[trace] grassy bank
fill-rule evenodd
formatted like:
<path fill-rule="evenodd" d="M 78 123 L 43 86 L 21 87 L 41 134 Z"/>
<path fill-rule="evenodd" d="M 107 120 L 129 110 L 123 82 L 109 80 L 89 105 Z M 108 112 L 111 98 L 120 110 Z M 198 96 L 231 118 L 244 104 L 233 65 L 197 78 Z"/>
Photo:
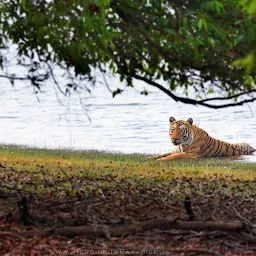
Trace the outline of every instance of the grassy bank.
<path fill-rule="evenodd" d="M 0 146 L 0 232 L 12 231 L 41 230 L 45 228 L 88 225 L 103 225 L 111 227 L 123 227 L 133 223 L 170 216 L 179 219 L 188 220 L 188 213 L 184 206 L 184 199 L 189 197 L 196 218 L 205 221 L 209 220 L 226 222 L 239 221 L 243 218 L 255 223 L 256 209 L 256 164 L 236 162 L 230 159 L 204 159 L 183 161 L 161 162 L 149 159 L 144 155 L 134 154 L 130 155 L 91 151 L 76 151 L 33 149 L 10 146 Z M 59 250 L 67 250 L 71 255 L 76 249 L 107 248 L 145 248 L 172 249 L 172 255 L 181 255 L 180 249 L 203 248 L 222 255 L 255 255 L 239 233 L 239 238 L 230 236 L 230 233 L 204 231 L 202 232 L 173 230 L 154 230 L 113 239 L 88 236 L 69 238 L 61 238 L 55 235 L 42 239 L 36 237 L 27 239 L 25 243 L 12 236 L 3 239 L 1 251 L 9 255 L 22 255 L 32 247 L 36 247 L 31 255 L 49 255 Z M 228 248 L 231 243 L 236 243 L 237 247 Z M 238 249 L 242 253 L 236 254 Z"/>
<path fill-rule="evenodd" d="M 0 169 L 0 177 L 12 186 L 25 192 L 32 192 L 41 195 L 51 194 L 57 197 L 56 189 L 69 191 L 70 195 L 95 190 L 99 192 L 103 189 L 109 187 L 114 186 L 122 180 L 125 179 L 131 183 L 135 189 L 139 186 L 146 186 L 153 183 L 167 188 L 172 180 L 176 181 L 177 189 L 184 189 L 190 193 L 190 188 L 194 187 L 202 181 L 209 182 L 208 185 L 212 183 L 217 186 L 225 183 L 231 190 L 224 189 L 228 192 L 232 192 L 237 183 L 244 182 L 254 187 L 256 179 L 256 164 L 235 162 L 231 159 L 220 158 L 204 159 L 183 161 L 161 162 L 148 159 L 146 155 L 132 154 L 114 154 L 96 151 L 76 151 L 35 149 L 23 148 L 12 146 L 2 146 L 0 149 L 0 163 L 8 168 L 8 173 L 4 168 Z M 77 184 L 78 179 L 83 180 L 89 184 L 82 186 Z M 98 179 L 97 186 L 93 185 L 88 181 Z M 19 179 L 18 176 L 24 177 Z"/>

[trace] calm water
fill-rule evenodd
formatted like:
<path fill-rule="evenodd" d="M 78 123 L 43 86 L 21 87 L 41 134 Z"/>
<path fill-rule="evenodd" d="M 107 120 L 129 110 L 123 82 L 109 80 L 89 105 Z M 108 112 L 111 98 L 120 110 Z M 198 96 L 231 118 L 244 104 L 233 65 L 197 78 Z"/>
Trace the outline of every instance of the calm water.
<path fill-rule="evenodd" d="M 18 144 L 30 146 L 52 148 L 91 149 L 114 151 L 129 153 L 147 153 L 152 154 L 170 151 L 172 147 L 168 135 L 169 117 L 173 116 L 177 119 L 185 119 L 192 117 L 195 123 L 216 138 L 231 142 L 247 142 L 256 148 L 256 103 L 239 107 L 215 110 L 176 103 L 159 91 L 150 88 L 148 97 L 141 95 L 134 89 L 128 89 L 122 94 L 113 99 L 111 94 L 104 85 L 98 85 L 92 92 L 92 96 L 82 95 L 81 100 L 87 105 L 88 111 L 84 110 L 78 97 L 74 95 L 68 99 L 62 98 L 62 104 L 58 101 L 51 84 L 39 96 L 40 103 L 30 87 L 20 84 L 13 87 L 5 80 L 0 80 L 0 144 Z M 119 80 L 113 80 L 111 84 L 113 88 L 119 86 Z M 144 85 L 138 83 L 137 90 L 143 89 Z M 255 161 L 256 156 L 247 158 L 251 161 Z"/>

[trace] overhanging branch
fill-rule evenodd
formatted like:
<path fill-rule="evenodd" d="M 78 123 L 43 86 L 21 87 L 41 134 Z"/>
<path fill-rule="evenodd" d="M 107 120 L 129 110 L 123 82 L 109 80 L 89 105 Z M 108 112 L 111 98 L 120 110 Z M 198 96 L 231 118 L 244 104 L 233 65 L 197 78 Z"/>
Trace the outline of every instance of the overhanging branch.
<path fill-rule="evenodd" d="M 249 99 L 241 100 L 242 101 L 232 103 L 215 105 L 204 102 L 216 100 L 227 100 L 247 94 L 256 92 L 256 90 L 254 90 L 247 92 L 240 93 L 233 96 L 227 97 L 218 97 L 201 100 L 197 100 L 189 98 L 181 97 L 176 95 L 169 90 L 167 89 L 163 86 L 151 80 L 136 74 L 132 76 L 139 80 L 146 82 L 146 83 L 155 87 L 159 89 L 169 96 L 174 100 L 177 102 L 181 102 L 187 104 L 197 105 L 201 105 L 210 108 L 217 109 L 230 107 L 237 106 L 256 101 L 256 97 L 253 97 Z"/>
<path fill-rule="evenodd" d="M 218 97 L 208 98 L 200 101 L 200 102 L 204 102 L 218 100 L 227 100 L 237 98 L 243 95 L 246 95 L 247 94 L 256 92 L 256 90 L 252 90 L 248 91 L 245 91 L 228 97 Z"/>
<path fill-rule="evenodd" d="M 0 74 L 0 78 L 4 78 L 10 80 L 22 80 L 27 81 L 25 80 L 30 80 L 30 78 L 28 77 L 18 77 L 14 75 L 4 75 Z"/>

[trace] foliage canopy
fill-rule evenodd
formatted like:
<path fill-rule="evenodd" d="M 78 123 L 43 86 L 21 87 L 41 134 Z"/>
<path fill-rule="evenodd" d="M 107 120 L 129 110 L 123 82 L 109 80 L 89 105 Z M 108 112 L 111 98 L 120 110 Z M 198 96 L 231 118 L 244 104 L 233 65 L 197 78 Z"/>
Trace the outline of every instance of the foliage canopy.
<path fill-rule="evenodd" d="M 78 81 L 83 81 L 95 83 L 94 69 L 100 70 L 102 73 L 109 72 L 120 75 L 120 79 L 126 81 L 127 86 L 133 86 L 137 79 L 161 90 L 175 100 L 186 103 L 202 105 L 213 108 L 219 108 L 238 105 L 256 100 L 255 74 L 256 36 L 256 0 L 207 0 L 203 1 L 181 0 L 92 0 L 88 1 L 78 0 L 18 0 L 14 1 L 4 0 L 0 4 L 0 64 L 4 73 L 0 76 L 11 80 L 22 79 L 31 81 L 32 85 L 39 90 L 47 79 L 52 78 L 60 90 L 65 94 L 84 86 Z M 27 75 L 23 77 L 8 74 L 5 61 L 6 49 L 11 42 L 17 45 L 17 64 L 29 67 Z M 53 68 L 54 64 L 67 71 L 71 81 L 64 85 L 60 85 L 54 75 Z M 176 92 L 181 87 L 185 97 Z M 121 93 L 119 88 L 113 95 Z"/>

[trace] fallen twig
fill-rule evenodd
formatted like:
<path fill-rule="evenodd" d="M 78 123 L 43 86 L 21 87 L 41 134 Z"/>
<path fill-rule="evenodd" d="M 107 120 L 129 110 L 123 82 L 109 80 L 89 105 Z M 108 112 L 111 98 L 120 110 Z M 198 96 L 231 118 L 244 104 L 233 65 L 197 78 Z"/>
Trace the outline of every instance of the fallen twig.
<path fill-rule="evenodd" d="M 256 243 L 256 237 L 254 236 L 243 232 L 239 233 L 235 232 L 231 232 L 230 235 L 237 238 L 248 242 L 255 243 Z"/>
<path fill-rule="evenodd" d="M 136 223 L 125 226 L 113 227 L 104 225 L 84 226 L 71 226 L 61 227 L 53 229 L 33 230 L 27 231 L 23 231 L 16 233 L 25 237 L 43 236 L 54 235 L 52 234 L 59 235 L 69 237 L 89 235 L 93 235 L 98 237 L 102 237 L 121 236 L 127 234 L 135 233 L 148 230 L 157 229 L 173 228 L 177 229 L 188 230 L 195 230 L 199 231 L 204 230 L 217 230 L 229 232 L 242 231 L 244 228 L 244 224 L 241 222 L 223 222 L 201 221 L 185 221 L 177 220 L 173 218 L 167 218 L 163 219 L 157 219 L 146 221 L 140 223 Z M 247 240 L 251 242 L 255 242 L 256 238 L 254 236 L 250 236 Z"/>
<path fill-rule="evenodd" d="M 2 231 L 4 232 L 0 232 L 0 237 L 10 236 L 11 237 L 18 238 L 22 240 L 25 240 L 24 236 L 17 234 L 19 233 L 13 232 L 7 232 L 9 231 L 6 232 Z"/>

